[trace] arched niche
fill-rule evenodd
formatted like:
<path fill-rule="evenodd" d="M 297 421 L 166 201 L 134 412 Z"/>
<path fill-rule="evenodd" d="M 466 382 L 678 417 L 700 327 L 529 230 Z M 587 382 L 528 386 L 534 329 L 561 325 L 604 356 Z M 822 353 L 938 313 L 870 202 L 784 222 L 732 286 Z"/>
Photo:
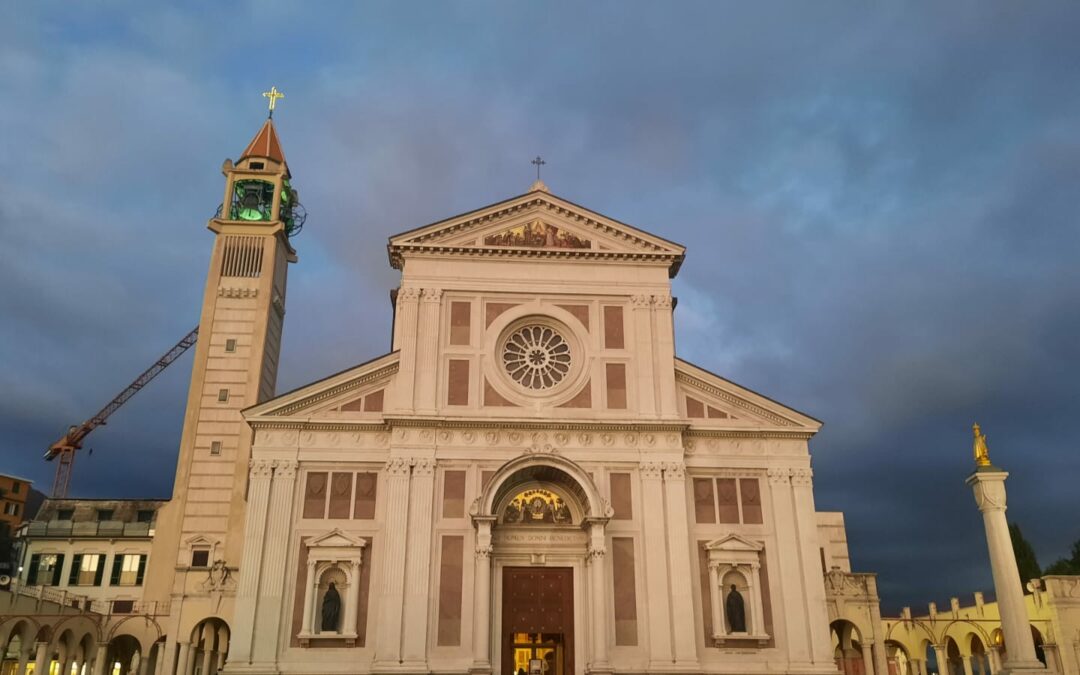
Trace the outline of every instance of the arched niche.
<path fill-rule="evenodd" d="M 576 523 L 592 519 L 606 519 L 614 515 L 611 507 L 601 496 L 588 473 L 575 463 L 552 452 L 533 452 L 518 457 L 508 462 L 498 469 L 470 510 L 473 519 L 485 519 L 496 520 L 502 515 L 498 510 L 500 506 L 504 506 L 523 489 L 531 485 L 543 486 L 565 498 Z"/>
<path fill-rule="evenodd" d="M 326 533 L 306 540 L 308 550 L 307 565 L 304 588 L 303 622 L 298 636 L 302 645 L 307 646 L 312 641 L 327 639 L 344 639 L 349 646 L 357 639 L 356 624 L 360 572 L 363 559 L 364 540 L 355 538 L 336 529 Z M 322 625 L 322 609 L 330 583 L 333 583 L 340 599 L 340 604 L 336 630 L 323 630 Z"/>
<path fill-rule="evenodd" d="M 763 610 L 763 600 L 760 575 L 762 544 L 734 534 L 706 543 L 710 584 L 710 594 L 713 616 L 713 640 L 719 645 L 731 640 L 753 640 L 762 644 L 771 639 L 764 629 Z M 727 608 L 733 585 L 741 597 L 745 616 L 745 630 L 734 630 L 730 624 Z"/>

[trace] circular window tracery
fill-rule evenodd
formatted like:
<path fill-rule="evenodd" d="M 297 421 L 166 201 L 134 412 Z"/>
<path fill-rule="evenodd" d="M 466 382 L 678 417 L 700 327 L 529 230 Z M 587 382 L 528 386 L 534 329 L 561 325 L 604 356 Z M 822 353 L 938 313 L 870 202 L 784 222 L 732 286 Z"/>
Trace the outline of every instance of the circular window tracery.
<path fill-rule="evenodd" d="M 548 325 L 530 324 L 517 329 L 507 337 L 503 345 L 502 356 L 503 367 L 511 379 L 523 387 L 534 390 L 545 390 L 557 386 L 570 372 L 572 358 L 569 344 L 558 331 Z"/>

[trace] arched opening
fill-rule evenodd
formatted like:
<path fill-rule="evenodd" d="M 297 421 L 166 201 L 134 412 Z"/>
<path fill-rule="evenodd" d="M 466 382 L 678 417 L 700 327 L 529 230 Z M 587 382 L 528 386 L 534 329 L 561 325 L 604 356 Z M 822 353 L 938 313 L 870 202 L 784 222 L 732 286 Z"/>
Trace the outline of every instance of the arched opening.
<path fill-rule="evenodd" d="M 971 654 L 971 666 L 973 675 L 990 675 L 991 671 L 989 658 L 986 647 L 980 637 L 973 633 L 969 635 L 969 646 Z"/>
<path fill-rule="evenodd" d="M 1044 648 L 1044 640 L 1040 631 L 1032 624 L 1030 627 L 1036 655 L 1037 659 L 1045 666 L 1047 665 L 1047 660 Z"/>
<path fill-rule="evenodd" d="M 210 617 L 198 623 L 192 631 L 191 635 L 189 668 L 192 675 L 216 675 L 224 666 L 227 660 L 230 633 L 228 625 L 221 619 L 214 617 Z"/>
<path fill-rule="evenodd" d="M 889 639 L 885 644 L 888 671 L 888 675 L 920 675 L 914 671 L 912 661 L 906 648 L 898 642 Z"/>
<path fill-rule="evenodd" d="M 962 656 L 958 644 L 952 637 L 946 639 L 945 655 L 947 659 L 947 663 L 942 669 L 942 675 L 964 675 L 964 670 Z"/>
<path fill-rule="evenodd" d="M 830 627 L 833 637 L 834 657 L 838 670 L 847 675 L 866 675 L 867 668 L 863 658 L 861 634 L 858 629 L 852 622 L 842 619 L 831 622 Z"/>
<path fill-rule="evenodd" d="M 1004 640 L 1003 631 L 999 628 L 997 628 L 992 631 L 990 639 L 991 641 L 991 649 L 996 652 L 998 665 L 1005 663 L 1008 659 L 1008 656 Z"/>
<path fill-rule="evenodd" d="M 138 672 L 139 664 L 142 657 L 140 642 L 132 635 L 117 635 L 110 640 L 106 651 L 106 665 L 104 672 L 108 675 L 132 675 Z"/>
<path fill-rule="evenodd" d="M 6 674 L 9 672 L 14 673 L 22 660 L 28 657 L 33 646 L 28 637 L 31 627 L 27 621 L 19 621 L 9 627 L 0 652 L 0 673 Z"/>

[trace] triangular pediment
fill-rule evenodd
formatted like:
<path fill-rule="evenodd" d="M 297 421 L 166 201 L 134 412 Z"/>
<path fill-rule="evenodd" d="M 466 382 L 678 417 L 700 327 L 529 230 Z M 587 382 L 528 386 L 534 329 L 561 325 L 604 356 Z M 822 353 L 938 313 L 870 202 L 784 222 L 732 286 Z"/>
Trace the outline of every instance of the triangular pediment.
<path fill-rule="evenodd" d="M 763 544 L 749 540 L 737 534 L 732 533 L 724 537 L 710 541 L 705 546 L 706 550 L 713 551 L 736 552 L 760 552 L 763 548 Z"/>
<path fill-rule="evenodd" d="M 392 264 L 398 269 L 407 255 L 439 254 L 522 256 L 536 257 L 653 260 L 669 266 L 671 277 L 676 273 L 685 253 L 685 247 L 562 199 L 541 188 L 524 195 L 390 237 L 389 250 Z"/>
<path fill-rule="evenodd" d="M 822 427 L 820 421 L 681 359 L 676 359 L 676 379 L 680 408 L 693 427 L 732 429 L 759 429 L 816 432 Z"/>
<path fill-rule="evenodd" d="M 362 539 L 354 538 L 338 529 L 335 529 L 330 531 L 306 540 L 306 544 L 309 549 L 318 548 L 363 548 L 367 543 Z"/>
<path fill-rule="evenodd" d="M 399 352 L 393 352 L 283 394 L 243 411 L 244 417 L 250 422 L 257 419 L 277 419 L 296 416 L 307 418 L 320 417 L 343 419 L 354 417 L 380 417 L 388 392 L 398 368 Z"/>

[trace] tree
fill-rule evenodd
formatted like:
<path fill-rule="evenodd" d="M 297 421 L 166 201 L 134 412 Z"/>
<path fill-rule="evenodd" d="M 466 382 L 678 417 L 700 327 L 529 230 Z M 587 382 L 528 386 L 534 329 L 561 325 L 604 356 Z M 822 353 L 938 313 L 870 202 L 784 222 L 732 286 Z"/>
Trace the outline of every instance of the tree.
<path fill-rule="evenodd" d="M 1031 579 L 1040 577 L 1041 573 L 1033 547 L 1022 535 L 1019 525 L 1015 522 L 1008 525 L 1014 553 L 1017 563 L 1021 584 L 1025 588 Z"/>
<path fill-rule="evenodd" d="M 1047 575 L 1080 575 L 1080 539 L 1073 543 L 1071 551 L 1071 557 L 1067 558 L 1062 558 L 1048 566 L 1044 572 Z"/>

